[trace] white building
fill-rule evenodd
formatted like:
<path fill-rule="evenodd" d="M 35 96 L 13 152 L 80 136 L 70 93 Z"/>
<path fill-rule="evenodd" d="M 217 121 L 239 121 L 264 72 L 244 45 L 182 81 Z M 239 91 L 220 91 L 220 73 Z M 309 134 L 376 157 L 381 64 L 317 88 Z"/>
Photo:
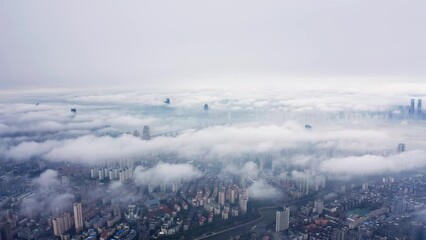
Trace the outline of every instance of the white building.
<path fill-rule="evenodd" d="M 284 211 L 277 211 L 276 214 L 276 232 L 280 232 L 289 228 L 290 212 L 290 208 L 285 208 Z"/>

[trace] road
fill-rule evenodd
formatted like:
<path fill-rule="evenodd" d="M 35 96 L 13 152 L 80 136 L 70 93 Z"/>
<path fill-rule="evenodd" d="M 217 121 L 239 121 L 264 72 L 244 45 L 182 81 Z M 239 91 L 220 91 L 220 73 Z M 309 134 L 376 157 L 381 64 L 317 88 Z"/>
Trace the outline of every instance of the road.
<path fill-rule="evenodd" d="M 275 222 L 275 210 L 271 213 L 267 212 L 267 210 L 276 209 L 279 207 L 282 207 L 296 204 L 311 200 L 319 196 L 318 195 L 323 193 L 323 191 L 319 191 L 315 195 L 287 202 L 284 204 L 276 204 L 273 206 L 259 208 L 258 211 L 261 216 L 258 218 L 249 222 L 236 226 L 217 232 L 212 233 L 212 234 L 195 238 L 197 240 L 207 239 L 210 240 L 217 240 L 228 239 L 234 236 L 239 235 L 239 232 L 244 233 L 250 230 L 253 226 L 257 225 L 264 220 L 266 214 L 268 215 L 266 220 L 261 225 L 267 225 Z"/>
<path fill-rule="evenodd" d="M 245 227 L 252 228 L 256 224 L 264 219 L 265 216 L 264 211 L 267 210 L 271 209 L 275 209 L 278 207 L 276 206 L 271 206 L 269 207 L 263 207 L 258 209 L 258 211 L 261 216 L 258 218 L 249 222 L 236 226 L 217 232 L 215 232 L 211 234 L 206 236 L 202 236 L 197 238 L 195 238 L 195 240 L 208 239 L 217 239 L 215 238 L 219 235 L 222 235 L 228 232 L 233 231 L 234 235 L 237 231 L 247 228 Z M 216 238 L 219 239 L 227 239 L 222 236 L 220 238 Z"/>

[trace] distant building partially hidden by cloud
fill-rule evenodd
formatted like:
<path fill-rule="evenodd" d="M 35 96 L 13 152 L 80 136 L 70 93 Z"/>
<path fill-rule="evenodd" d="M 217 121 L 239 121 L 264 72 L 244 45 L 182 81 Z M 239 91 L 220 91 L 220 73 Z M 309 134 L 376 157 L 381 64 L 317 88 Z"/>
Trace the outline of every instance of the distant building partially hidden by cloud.
<path fill-rule="evenodd" d="M 150 131 L 150 127 L 147 125 L 146 124 L 143 128 L 142 139 L 145 140 L 150 140 L 151 138 Z"/>
<path fill-rule="evenodd" d="M 397 148 L 397 152 L 400 153 L 405 152 L 405 144 L 403 143 L 399 143 Z"/>
<path fill-rule="evenodd" d="M 140 135 L 139 131 L 135 130 L 133 133 L 134 138 L 135 137 L 139 137 Z"/>
<path fill-rule="evenodd" d="M 417 114 L 422 114 L 422 99 L 418 99 L 417 110 Z"/>

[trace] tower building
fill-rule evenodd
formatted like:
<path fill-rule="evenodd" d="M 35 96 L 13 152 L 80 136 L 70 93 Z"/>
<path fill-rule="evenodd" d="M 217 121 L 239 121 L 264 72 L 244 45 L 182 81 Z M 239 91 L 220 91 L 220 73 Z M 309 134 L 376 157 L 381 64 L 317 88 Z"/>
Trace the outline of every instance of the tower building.
<path fill-rule="evenodd" d="M 280 232 L 289 228 L 290 212 L 290 208 L 286 208 L 282 211 L 277 211 L 276 214 L 276 232 Z"/>
<path fill-rule="evenodd" d="M 405 150 L 405 144 L 403 143 L 399 143 L 397 148 L 397 152 L 400 153 L 404 152 Z"/>
<path fill-rule="evenodd" d="M 320 214 L 324 213 L 323 212 L 323 201 L 320 199 L 316 200 L 315 199 L 314 206 L 315 208 L 317 213 Z"/>
<path fill-rule="evenodd" d="M 82 204 L 80 203 L 74 203 L 73 207 L 74 217 L 74 222 L 75 228 L 77 233 L 81 231 L 83 228 L 83 221 L 82 208 Z"/>
<path fill-rule="evenodd" d="M 224 186 L 221 191 L 219 193 L 219 204 L 223 206 L 225 203 L 225 192 L 226 194 Z"/>
<path fill-rule="evenodd" d="M 415 99 L 411 99 L 410 107 L 409 110 L 409 114 L 414 114 L 415 113 L 414 108 L 415 110 Z"/>
<path fill-rule="evenodd" d="M 142 139 L 145 140 L 149 140 L 151 139 L 150 132 L 150 127 L 147 125 L 146 124 L 143 128 Z"/>
<path fill-rule="evenodd" d="M 422 99 L 418 99 L 417 108 L 417 114 L 422 114 Z"/>
<path fill-rule="evenodd" d="M 139 137 L 140 135 L 139 131 L 135 130 L 134 129 L 133 136 L 135 137 Z"/>
<path fill-rule="evenodd" d="M 52 221 L 53 232 L 55 236 L 60 236 L 65 232 L 65 228 L 63 219 L 60 217 L 58 218 L 53 218 Z"/>

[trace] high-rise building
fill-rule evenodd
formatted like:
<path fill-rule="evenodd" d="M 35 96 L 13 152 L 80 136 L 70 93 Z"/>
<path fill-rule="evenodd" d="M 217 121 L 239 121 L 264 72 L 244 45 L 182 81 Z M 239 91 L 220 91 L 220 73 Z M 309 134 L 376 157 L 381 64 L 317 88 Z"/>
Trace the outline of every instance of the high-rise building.
<path fill-rule="evenodd" d="M 400 197 L 396 198 L 395 199 L 393 205 L 393 207 L 394 213 L 399 215 L 403 214 L 406 210 L 406 202 L 404 198 Z"/>
<path fill-rule="evenodd" d="M 53 231 L 55 236 L 60 236 L 67 231 L 71 229 L 71 218 L 70 213 L 67 212 L 62 215 L 62 216 L 55 218 L 52 219 L 52 223 Z"/>
<path fill-rule="evenodd" d="M 112 169 L 110 169 L 109 172 L 109 178 L 110 180 L 114 180 L 115 178 L 114 173 Z"/>
<path fill-rule="evenodd" d="M 226 192 L 224 186 L 221 191 L 219 193 L 219 204 L 223 206 L 225 203 L 225 194 Z"/>
<path fill-rule="evenodd" d="M 208 111 L 209 107 L 207 103 L 205 104 L 204 105 L 204 111 Z"/>
<path fill-rule="evenodd" d="M 245 214 L 247 211 L 247 206 L 248 200 L 246 196 L 242 195 L 241 197 L 240 195 L 239 202 L 239 206 L 242 213 L 243 214 Z"/>
<path fill-rule="evenodd" d="M 173 193 L 177 193 L 179 185 L 178 184 L 175 180 L 172 184 L 172 191 Z"/>
<path fill-rule="evenodd" d="M 335 228 L 332 234 L 332 240 L 345 240 L 347 236 L 346 235 L 346 231 L 344 229 L 340 229 L 336 228 L 336 230 Z"/>
<path fill-rule="evenodd" d="M 369 187 L 368 183 L 364 183 L 363 185 L 362 183 L 362 190 L 366 192 L 368 192 Z"/>
<path fill-rule="evenodd" d="M 64 223 L 65 231 L 67 231 L 71 229 L 72 225 L 71 218 L 71 214 L 69 212 L 65 212 L 62 216 Z"/>
<path fill-rule="evenodd" d="M 91 168 L 91 177 L 92 179 L 96 179 L 98 176 L 98 172 L 93 168 Z"/>
<path fill-rule="evenodd" d="M 82 204 L 80 203 L 74 203 L 73 207 L 74 217 L 74 222 L 75 228 L 77 233 L 81 231 L 83 228 L 83 221 L 82 208 Z"/>
<path fill-rule="evenodd" d="M 397 152 L 400 153 L 404 152 L 405 150 L 405 144 L 403 143 L 399 143 L 397 148 Z"/>
<path fill-rule="evenodd" d="M 151 139 L 150 132 L 150 127 L 147 125 L 146 124 L 143 128 L 142 139 L 145 140 L 149 140 Z"/>
<path fill-rule="evenodd" d="M 308 177 L 307 173 L 302 174 L 304 175 L 298 176 L 298 181 L 299 191 L 303 194 L 309 194 L 309 175 Z"/>
<path fill-rule="evenodd" d="M 98 173 L 99 180 L 103 180 L 105 175 L 104 174 L 104 170 L 101 168 L 99 168 Z"/>
<path fill-rule="evenodd" d="M 230 192 L 230 201 L 231 203 L 235 203 L 236 195 L 236 189 L 234 188 L 232 188 Z"/>
<path fill-rule="evenodd" d="M 414 114 L 415 112 L 415 99 L 411 99 L 409 111 L 410 114 Z"/>
<path fill-rule="evenodd" d="M 0 236 L 1 240 L 13 240 L 13 234 L 12 227 L 11 223 L 7 222 L 6 223 L 2 223 L 0 226 Z"/>
<path fill-rule="evenodd" d="M 422 114 L 422 99 L 418 99 L 417 110 L 417 114 Z"/>
<path fill-rule="evenodd" d="M 116 168 L 114 168 L 114 179 L 118 179 L 119 177 L 119 170 Z"/>
<path fill-rule="evenodd" d="M 317 213 L 320 214 L 322 214 L 323 210 L 323 201 L 320 199 L 316 200 L 315 199 L 314 206 L 315 208 Z"/>
<path fill-rule="evenodd" d="M 135 130 L 134 129 L 133 136 L 135 137 L 139 137 L 140 135 L 139 131 Z"/>
<path fill-rule="evenodd" d="M 52 221 L 53 232 L 55 236 L 60 236 L 65 232 L 65 228 L 63 219 L 60 217 L 56 218 L 53 218 Z"/>
<path fill-rule="evenodd" d="M 290 213 L 290 209 L 289 208 L 285 208 L 284 211 L 277 211 L 276 214 L 276 232 L 280 232 L 289 228 Z"/>

